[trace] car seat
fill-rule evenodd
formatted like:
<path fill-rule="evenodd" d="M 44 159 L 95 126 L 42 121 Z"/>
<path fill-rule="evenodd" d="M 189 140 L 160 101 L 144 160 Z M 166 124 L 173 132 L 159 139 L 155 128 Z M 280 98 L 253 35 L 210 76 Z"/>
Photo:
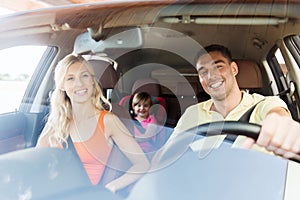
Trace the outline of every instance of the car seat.
<path fill-rule="evenodd" d="M 186 109 L 188 107 L 197 103 L 198 103 L 197 92 L 198 94 L 199 89 L 197 84 L 193 84 L 188 82 L 177 82 L 176 89 L 176 95 L 179 102 L 181 113 L 183 113 Z"/>
<path fill-rule="evenodd" d="M 269 85 L 266 80 L 265 87 L 264 85 L 262 77 L 262 72 L 257 63 L 251 60 L 245 59 L 236 59 L 235 62 L 237 63 L 238 67 L 238 73 L 236 77 L 240 89 L 248 91 L 249 93 L 253 93 L 255 92 L 264 95 L 271 95 Z"/>
<path fill-rule="evenodd" d="M 124 96 L 120 101 L 119 104 L 127 109 L 130 113 L 133 118 L 132 99 L 134 94 L 138 92 L 146 92 L 150 94 L 152 98 L 153 104 L 153 105 L 151 109 L 155 116 L 157 120 L 161 125 L 165 124 L 167 115 L 166 112 L 166 105 L 165 100 L 161 95 L 161 87 L 159 83 L 156 79 L 150 78 L 147 78 L 143 79 L 139 79 L 135 81 L 132 87 L 132 90 L 131 95 Z"/>
<path fill-rule="evenodd" d="M 111 96 L 111 92 L 114 88 L 118 80 L 118 76 L 115 69 L 114 68 L 114 64 L 108 61 L 94 58 L 95 59 L 90 59 L 88 60 L 91 65 L 92 66 L 95 73 L 95 77 L 97 77 L 98 82 L 101 87 L 103 91 L 105 96 L 110 100 Z"/>
<path fill-rule="evenodd" d="M 94 70 L 95 74 L 97 78 L 98 82 L 102 89 L 104 94 L 108 100 L 111 100 L 111 95 L 119 79 L 113 63 L 109 62 L 109 60 L 104 60 L 92 58 L 88 60 Z M 112 103 L 112 112 L 117 115 L 131 133 L 133 132 L 133 123 L 129 114 L 124 108 L 116 103 Z"/>

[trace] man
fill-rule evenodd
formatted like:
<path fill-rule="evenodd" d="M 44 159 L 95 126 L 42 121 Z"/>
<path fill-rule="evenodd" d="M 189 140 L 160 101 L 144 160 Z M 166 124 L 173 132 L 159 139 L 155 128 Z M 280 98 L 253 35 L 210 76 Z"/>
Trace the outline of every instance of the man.
<path fill-rule="evenodd" d="M 177 135 L 183 131 L 201 124 L 213 121 L 228 120 L 233 120 L 237 121 L 243 114 L 253 106 L 256 106 L 250 117 L 249 122 L 261 124 L 262 126 L 260 134 L 256 144 L 264 147 L 268 150 L 288 158 L 294 155 L 290 153 L 300 153 L 300 124 L 296 122 L 292 119 L 285 103 L 277 96 L 267 97 L 257 94 L 250 94 L 240 90 L 236 78 L 238 71 L 237 63 L 232 60 L 231 53 L 226 47 L 219 45 L 210 45 L 200 51 L 196 66 L 201 84 L 204 90 L 210 95 L 211 99 L 189 107 L 181 117 L 170 139 L 175 139 Z M 247 138 L 238 138 L 235 143 L 239 143 L 244 147 L 249 148 L 253 146 L 254 140 Z"/>

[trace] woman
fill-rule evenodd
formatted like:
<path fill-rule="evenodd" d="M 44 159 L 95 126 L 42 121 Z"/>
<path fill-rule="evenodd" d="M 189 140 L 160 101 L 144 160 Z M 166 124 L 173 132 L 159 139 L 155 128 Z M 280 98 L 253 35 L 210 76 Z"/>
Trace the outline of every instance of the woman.
<path fill-rule="evenodd" d="M 100 182 L 108 159 L 112 149 L 112 144 L 115 143 L 132 164 L 125 174 L 106 184 L 105 187 L 113 192 L 123 188 L 137 180 L 149 167 L 149 162 L 139 146 L 117 116 L 104 109 L 103 104 L 108 105 L 111 111 L 111 105 L 107 99 L 103 96 L 102 91 L 95 78 L 92 68 L 89 64 L 82 56 L 68 55 L 57 64 L 54 77 L 56 86 L 51 98 L 51 111 L 47 122 L 36 147 L 54 147 L 63 148 L 64 145 L 68 146 L 68 138 L 70 137 L 74 145 L 76 151 L 83 164 L 92 184 L 96 185 Z"/>

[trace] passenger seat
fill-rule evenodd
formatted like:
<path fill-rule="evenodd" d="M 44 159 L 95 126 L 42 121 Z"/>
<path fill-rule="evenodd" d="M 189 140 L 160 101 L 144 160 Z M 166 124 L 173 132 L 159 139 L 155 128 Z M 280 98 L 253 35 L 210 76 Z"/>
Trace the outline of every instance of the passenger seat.
<path fill-rule="evenodd" d="M 111 98 L 111 93 L 118 81 L 118 76 L 116 71 L 114 68 L 113 63 L 108 62 L 108 61 L 97 59 L 90 59 L 89 62 L 93 68 L 95 73 L 95 77 L 99 78 L 98 79 L 99 84 L 101 87 L 103 91 L 105 96 L 110 100 Z"/>
<path fill-rule="evenodd" d="M 113 64 L 107 61 L 98 59 L 90 59 L 89 62 L 93 68 L 96 76 L 105 96 L 109 100 L 111 100 L 111 96 L 112 92 L 118 81 L 118 76 Z M 133 133 L 133 123 L 129 114 L 124 108 L 116 103 L 112 103 L 112 112 L 117 115 L 131 133 Z"/>

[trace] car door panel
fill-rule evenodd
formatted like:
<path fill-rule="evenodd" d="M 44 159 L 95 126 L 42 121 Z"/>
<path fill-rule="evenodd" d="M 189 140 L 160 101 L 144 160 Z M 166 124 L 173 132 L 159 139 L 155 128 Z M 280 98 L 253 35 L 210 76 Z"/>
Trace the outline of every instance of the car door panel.
<path fill-rule="evenodd" d="M 25 138 L 24 134 L 26 129 L 26 118 L 24 114 L 20 112 L 14 112 L 12 113 L 8 113 L 0 115 L 0 154 L 5 153 L 11 151 L 22 149 L 26 146 L 25 143 Z"/>
<path fill-rule="evenodd" d="M 42 113 L 32 113 L 15 112 L 11 113 L 8 113 L 0 115 L 0 154 L 8 152 L 26 148 L 35 146 L 38 138 L 44 126 L 45 122 L 45 113 L 41 112 Z"/>
<path fill-rule="evenodd" d="M 45 118 L 46 112 L 42 112 L 40 113 L 25 113 L 26 121 L 27 121 L 26 130 L 24 134 L 26 143 L 26 147 L 31 147 L 35 146 L 38 138 L 46 122 L 46 116 Z"/>

